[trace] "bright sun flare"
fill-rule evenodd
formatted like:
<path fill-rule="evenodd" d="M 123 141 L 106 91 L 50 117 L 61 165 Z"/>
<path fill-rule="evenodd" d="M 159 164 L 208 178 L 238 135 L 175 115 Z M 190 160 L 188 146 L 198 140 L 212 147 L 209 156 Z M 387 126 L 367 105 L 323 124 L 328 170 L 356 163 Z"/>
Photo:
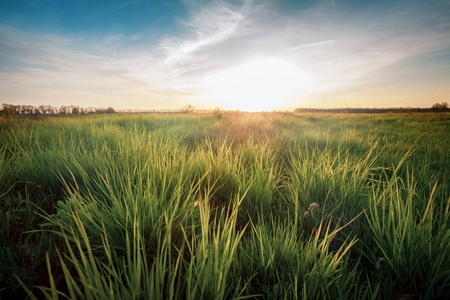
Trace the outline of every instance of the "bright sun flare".
<path fill-rule="evenodd" d="M 223 71 L 210 76 L 205 80 L 204 85 L 209 92 L 208 96 L 220 103 L 220 106 L 227 109 L 237 109 L 245 111 L 267 111 L 279 108 L 291 97 L 301 94 L 301 89 L 305 87 L 309 82 L 309 77 L 291 64 L 284 60 L 276 58 L 264 58 L 254 60 L 239 66 L 227 69 Z"/>

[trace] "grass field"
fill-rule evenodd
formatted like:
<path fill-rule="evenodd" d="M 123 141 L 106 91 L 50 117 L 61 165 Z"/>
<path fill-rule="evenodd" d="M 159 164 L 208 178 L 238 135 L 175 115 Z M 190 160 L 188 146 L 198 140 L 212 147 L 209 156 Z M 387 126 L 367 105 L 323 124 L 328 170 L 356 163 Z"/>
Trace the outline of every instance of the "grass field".
<path fill-rule="evenodd" d="M 3 229 L 0 233 L 0 298 L 159 299 L 443 299 L 450 290 L 450 114 L 336 114 L 234 113 L 204 114 L 87 115 L 72 117 L 23 118 L 2 120 L 0 139 L 0 218 Z"/>

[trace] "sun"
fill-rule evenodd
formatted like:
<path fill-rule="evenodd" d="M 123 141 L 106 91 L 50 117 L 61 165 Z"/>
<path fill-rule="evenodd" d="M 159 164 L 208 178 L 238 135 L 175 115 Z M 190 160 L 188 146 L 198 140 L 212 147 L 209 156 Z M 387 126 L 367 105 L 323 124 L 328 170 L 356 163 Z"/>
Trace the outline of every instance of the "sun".
<path fill-rule="evenodd" d="M 268 57 L 255 59 L 241 65 L 223 70 L 206 78 L 203 83 L 208 92 L 208 97 L 218 103 L 219 106 L 228 109 L 236 109 L 244 111 L 270 111 L 282 107 L 288 99 L 297 95 L 301 94 L 301 90 L 307 85 L 310 80 L 308 76 L 288 61 L 277 58 Z"/>

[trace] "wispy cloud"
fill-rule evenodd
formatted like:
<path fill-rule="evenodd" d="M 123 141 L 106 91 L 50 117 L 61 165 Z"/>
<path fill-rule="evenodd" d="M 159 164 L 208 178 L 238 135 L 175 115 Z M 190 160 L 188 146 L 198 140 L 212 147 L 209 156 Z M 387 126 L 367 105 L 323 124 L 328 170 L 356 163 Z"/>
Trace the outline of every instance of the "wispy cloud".
<path fill-rule="evenodd" d="M 127 1 L 121 4 L 114 8 L 115 11 L 120 10 L 125 8 L 138 2 L 142 1 L 144 0 L 129 0 L 131 1 Z"/>
<path fill-rule="evenodd" d="M 293 50 L 293 51 L 305 48 L 314 47 L 329 44 L 331 44 L 335 42 L 334 40 L 327 40 L 329 41 L 324 41 L 313 43 L 305 44 L 299 45 L 301 46 L 297 46 L 291 49 Z"/>
<path fill-rule="evenodd" d="M 350 12 L 341 9 L 336 5 L 325 5 L 321 3 L 312 6 L 294 17 L 283 17 L 283 12 L 274 12 L 270 3 L 257 4 L 249 2 L 242 6 L 232 6 L 220 1 L 216 1 L 193 15 L 192 19 L 184 22 L 190 30 L 185 36 L 163 40 L 160 46 L 167 51 L 167 61 L 179 67 L 183 72 L 196 71 L 198 75 L 204 76 L 221 68 L 230 67 L 256 55 L 278 57 L 287 59 L 301 69 L 315 78 L 314 82 L 305 93 L 329 93 L 367 82 L 370 74 L 403 60 L 440 49 L 449 44 L 449 32 L 442 29 L 442 23 L 431 24 L 430 17 L 424 16 L 420 7 L 406 7 L 391 12 L 387 7 L 355 15 Z M 442 16 L 445 12 L 434 12 Z M 382 15 L 382 20 L 376 17 Z"/>
<path fill-rule="evenodd" d="M 245 22 L 245 10 L 246 6 L 238 7 L 232 5 L 225 2 L 214 3 L 201 7 L 193 13 L 192 19 L 185 21 L 180 21 L 186 30 L 186 34 L 181 37 L 171 37 L 163 39 L 160 43 L 160 47 L 166 51 L 166 62 L 173 65 L 188 63 L 192 61 L 197 61 L 201 56 L 201 52 L 210 47 L 222 43 L 226 43 L 228 40 L 241 34 L 241 30 Z M 199 5 L 194 4 L 195 8 Z"/>
<path fill-rule="evenodd" d="M 76 104 L 89 106 L 96 102 L 101 107 L 106 99 L 118 100 L 124 98 L 127 94 L 131 96 L 128 103 L 113 103 L 118 107 L 141 107 L 146 105 L 142 100 L 150 101 L 155 95 L 160 99 L 168 100 L 175 99 L 179 92 L 171 89 L 169 81 L 160 68 L 161 64 L 149 53 L 130 53 L 126 51 L 108 51 L 107 43 L 102 47 L 95 41 L 78 39 L 74 40 L 55 35 L 32 35 L 7 27 L 0 27 L 0 34 L 1 42 L 0 53 L 4 65 L 8 65 L 8 72 L 0 72 L 0 95 L 15 95 L 18 102 L 32 103 L 65 104 Z M 140 95 L 138 101 L 135 95 Z M 166 105 L 171 106 L 170 100 Z"/>

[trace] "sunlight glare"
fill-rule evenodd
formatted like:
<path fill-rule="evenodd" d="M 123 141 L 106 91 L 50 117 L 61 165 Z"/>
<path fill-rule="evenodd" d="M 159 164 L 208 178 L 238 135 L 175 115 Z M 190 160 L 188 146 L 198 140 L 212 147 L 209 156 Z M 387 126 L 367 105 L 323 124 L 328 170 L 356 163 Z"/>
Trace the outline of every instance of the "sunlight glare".
<path fill-rule="evenodd" d="M 302 94 L 302 89 L 306 87 L 310 81 L 310 77 L 287 61 L 276 58 L 260 58 L 236 67 L 230 68 L 210 76 L 204 80 L 204 85 L 209 92 L 208 96 L 218 102 L 220 106 L 226 109 L 236 109 L 244 111 L 268 111 L 279 108 L 291 97 Z"/>

